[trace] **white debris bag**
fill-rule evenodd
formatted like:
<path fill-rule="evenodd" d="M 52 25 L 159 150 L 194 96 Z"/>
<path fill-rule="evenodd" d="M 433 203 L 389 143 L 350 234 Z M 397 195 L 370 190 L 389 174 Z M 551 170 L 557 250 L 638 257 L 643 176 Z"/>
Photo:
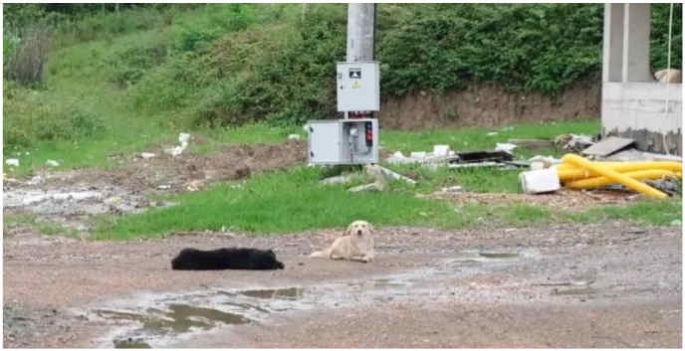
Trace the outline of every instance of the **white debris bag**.
<path fill-rule="evenodd" d="M 517 145 L 510 143 L 496 143 L 495 151 L 502 151 L 512 154 L 513 148 L 514 150 L 517 146 Z"/>
<path fill-rule="evenodd" d="M 519 179 L 524 193 L 529 194 L 538 194 L 552 192 L 559 190 L 561 187 L 558 174 L 556 168 L 548 168 L 523 172 L 519 174 Z"/>
<path fill-rule="evenodd" d="M 20 164 L 19 159 L 13 158 L 11 158 L 6 160 L 6 165 L 10 166 L 19 167 Z"/>

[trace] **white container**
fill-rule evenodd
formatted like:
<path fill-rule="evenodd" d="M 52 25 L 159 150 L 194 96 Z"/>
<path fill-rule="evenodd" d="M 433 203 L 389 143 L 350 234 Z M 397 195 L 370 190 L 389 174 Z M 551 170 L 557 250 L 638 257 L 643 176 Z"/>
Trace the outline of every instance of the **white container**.
<path fill-rule="evenodd" d="M 531 194 L 536 194 L 552 192 L 559 190 L 561 187 L 558 175 L 556 168 L 546 168 L 548 169 L 533 170 L 520 173 L 519 178 L 524 193 Z"/>

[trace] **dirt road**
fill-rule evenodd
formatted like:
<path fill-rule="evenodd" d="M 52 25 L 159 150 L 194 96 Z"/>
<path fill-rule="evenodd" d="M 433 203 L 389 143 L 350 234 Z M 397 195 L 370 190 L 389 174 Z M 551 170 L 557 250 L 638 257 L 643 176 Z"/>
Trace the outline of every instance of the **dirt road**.
<path fill-rule="evenodd" d="M 366 264 L 308 259 L 307 255 L 340 234 L 332 230 L 268 237 L 254 237 L 221 235 L 179 235 L 161 239 L 124 242 L 96 242 L 40 236 L 23 227 L 11 227 L 4 235 L 5 347 L 99 347 L 126 346 L 177 347 L 681 347 L 681 235 L 679 227 L 632 227 L 625 223 L 615 222 L 598 225 L 562 225 L 533 228 L 496 228 L 476 230 L 444 231 L 427 228 L 380 228 L 377 232 L 377 262 Z M 221 246 L 248 246 L 274 249 L 287 269 L 273 272 L 173 272 L 168 261 L 182 248 L 189 246 L 205 248 Z"/>

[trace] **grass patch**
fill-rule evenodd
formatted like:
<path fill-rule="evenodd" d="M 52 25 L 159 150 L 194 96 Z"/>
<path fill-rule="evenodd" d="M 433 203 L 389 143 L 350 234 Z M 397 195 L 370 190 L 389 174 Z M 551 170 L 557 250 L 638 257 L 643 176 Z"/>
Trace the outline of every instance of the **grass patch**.
<path fill-rule="evenodd" d="M 40 233 L 46 235 L 78 236 L 79 232 L 75 229 L 66 227 L 40 218 L 38 216 L 31 214 L 7 214 L 3 216 L 3 230 L 8 231 L 8 225 L 23 225 L 28 226 L 36 230 Z"/>
<path fill-rule="evenodd" d="M 181 204 L 169 208 L 153 209 L 144 213 L 116 219 L 103 220 L 97 227 L 95 237 L 103 239 L 125 239 L 138 236 L 160 235 L 172 231 L 201 230 L 217 230 L 224 227 L 251 233 L 286 233 L 318 228 L 343 227 L 354 219 L 369 218 L 378 226 L 399 225 L 421 225 L 447 227 L 461 227 L 474 223 L 480 215 L 487 216 L 485 207 L 473 206 L 460 210 L 448 202 L 419 198 L 402 192 L 350 193 L 345 185 L 334 185 L 326 186 L 319 184 L 323 170 L 316 168 L 297 168 L 291 170 L 261 175 L 250 179 L 240 187 L 228 184 L 218 185 L 202 192 L 178 195 L 173 198 Z"/>
<path fill-rule="evenodd" d="M 668 225 L 675 220 L 681 220 L 682 216 L 682 198 L 674 198 L 676 199 L 654 200 L 642 200 L 634 204 L 619 206 L 603 207 L 586 211 L 579 213 L 566 213 L 563 217 L 564 219 L 583 223 L 601 222 L 609 220 L 627 220 L 634 223 L 639 224 L 655 225 L 659 226 Z"/>

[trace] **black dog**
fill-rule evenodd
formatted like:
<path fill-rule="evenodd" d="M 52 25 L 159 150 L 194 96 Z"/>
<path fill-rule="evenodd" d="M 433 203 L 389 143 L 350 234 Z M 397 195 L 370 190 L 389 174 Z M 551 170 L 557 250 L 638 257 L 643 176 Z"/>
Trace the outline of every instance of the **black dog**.
<path fill-rule="evenodd" d="M 177 270 L 209 270 L 232 269 L 259 270 L 265 270 L 284 269 L 284 264 L 278 261 L 273 251 L 268 249 L 268 251 L 249 248 L 225 248 L 209 251 L 205 251 L 192 248 L 185 248 L 172 261 L 172 269 Z"/>

